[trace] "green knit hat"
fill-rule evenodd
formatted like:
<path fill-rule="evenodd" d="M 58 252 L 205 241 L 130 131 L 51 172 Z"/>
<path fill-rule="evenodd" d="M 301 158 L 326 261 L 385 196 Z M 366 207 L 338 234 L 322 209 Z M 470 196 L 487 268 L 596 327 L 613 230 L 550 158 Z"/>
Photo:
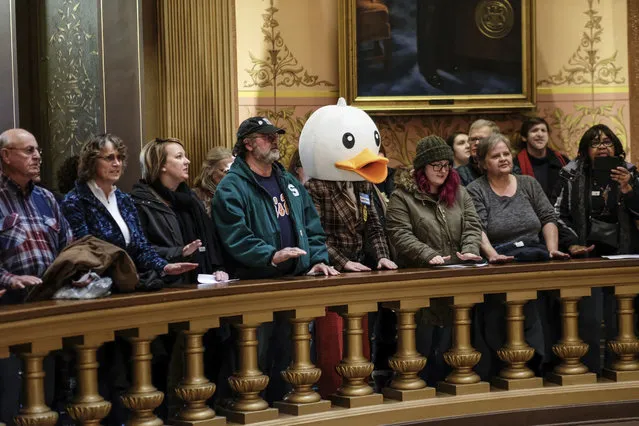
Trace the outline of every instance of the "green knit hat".
<path fill-rule="evenodd" d="M 428 164 L 443 160 L 448 160 L 452 165 L 453 161 L 453 151 L 440 136 L 433 135 L 429 135 L 420 140 L 417 145 L 416 156 L 413 162 L 415 170 L 423 169 Z"/>

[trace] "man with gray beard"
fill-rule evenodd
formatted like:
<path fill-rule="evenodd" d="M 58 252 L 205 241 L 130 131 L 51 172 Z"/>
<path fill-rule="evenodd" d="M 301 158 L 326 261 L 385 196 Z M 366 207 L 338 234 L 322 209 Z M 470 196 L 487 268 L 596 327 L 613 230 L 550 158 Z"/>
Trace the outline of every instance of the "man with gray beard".
<path fill-rule="evenodd" d="M 224 264 L 230 274 L 242 279 L 254 279 L 306 274 L 319 275 L 335 275 L 340 274 L 328 264 L 328 255 L 323 228 L 312 200 L 302 184 L 280 164 L 279 136 L 286 131 L 275 126 L 266 117 L 251 117 L 242 122 L 237 133 L 237 139 L 233 152 L 237 156 L 228 173 L 219 183 L 212 202 L 212 215 L 226 256 Z M 287 387 L 280 375 L 290 362 L 290 326 L 286 320 L 276 315 L 274 322 L 263 324 L 258 330 L 260 368 L 271 378 L 265 396 L 268 402 L 279 400 L 283 397 Z"/>

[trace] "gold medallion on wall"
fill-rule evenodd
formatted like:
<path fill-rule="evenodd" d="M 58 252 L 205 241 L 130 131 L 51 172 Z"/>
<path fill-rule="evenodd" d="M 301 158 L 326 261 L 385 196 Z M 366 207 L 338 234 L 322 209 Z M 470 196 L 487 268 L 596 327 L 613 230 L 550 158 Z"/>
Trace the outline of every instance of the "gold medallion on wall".
<path fill-rule="evenodd" d="M 483 0 L 476 6 L 475 13 L 475 20 L 478 30 L 487 37 L 493 39 L 500 39 L 505 37 L 512 31 L 514 24 L 514 12 L 512 6 L 508 0 Z"/>

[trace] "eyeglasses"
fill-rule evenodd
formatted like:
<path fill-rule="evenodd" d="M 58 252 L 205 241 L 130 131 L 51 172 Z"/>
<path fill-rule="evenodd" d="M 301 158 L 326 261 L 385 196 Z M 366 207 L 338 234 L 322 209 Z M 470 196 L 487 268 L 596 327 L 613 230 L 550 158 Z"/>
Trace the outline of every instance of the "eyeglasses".
<path fill-rule="evenodd" d="M 103 156 L 98 156 L 98 158 L 102 159 L 110 163 L 112 163 L 116 161 L 121 163 L 122 161 L 123 163 L 123 158 L 121 155 L 117 154 L 109 154 L 111 155 Z"/>
<path fill-rule="evenodd" d="M 10 147 L 5 147 L 5 149 L 9 150 L 13 150 L 22 151 L 25 155 L 30 156 L 35 156 L 36 152 L 37 152 L 41 157 L 43 152 L 41 148 L 34 146 L 29 146 L 24 148 Z"/>
<path fill-rule="evenodd" d="M 607 148 L 614 146 L 613 141 L 608 138 L 601 139 L 597 138 L 593 139 L 590 143 L 590 147 L 593 148 L 598 148 L 602 147 Z"/>
<path fill-rule="evenodd" d="M 251 138 L 252 139 L 256 139 L 261 138 L 268 141 L 272 143 L 273 142 L 279 139 L 279 134 L 277 133 L 272 133 L 268 134 L 258 134 Z"/>
<path fill-rule="evenodd" d="M 433 169 L 435 172 L 439 172 L 443 170 L 447 170 L 446 171 L 450 169 L 451 165 L 449 162 L 445 162 L 447 163 L 431 163 L 429 164 Z"/>

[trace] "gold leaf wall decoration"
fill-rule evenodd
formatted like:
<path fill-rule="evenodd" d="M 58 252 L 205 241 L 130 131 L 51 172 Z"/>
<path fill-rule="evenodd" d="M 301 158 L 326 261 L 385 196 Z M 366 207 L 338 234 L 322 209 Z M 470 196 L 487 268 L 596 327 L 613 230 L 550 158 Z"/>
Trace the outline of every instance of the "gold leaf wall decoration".
<path fill-rule="evenodd" d="M 264 22 L 261 29 L 267 49 L 268 57 L 264 59 L 258 57 L 249 52 L 250 59 L 253 65 L 251 69 L 246 69 L 252 81 L 244 81 L 244 87 L 248 88 L 253 87 L 274 87 L 274 98 L 277 86 L 290 87 L 295 87 L 335 86 L 335 84 L 325 80 L 320 80 L 318 76 L 310 74 L 298 61 L 287 46 L 278 28 L 279 24 L 274 15 L 280 10 L 275 8 L 273 0 L 270 0 L 270 7 L 266 9 L 263 15 Z"/>
<path fill-rule="evenodd" d="M 580 140 L 586 130 L 596 124 L 606 124 L 620 139 L 627 153 L 629 149 L 628 144 L 628 134 L 624 117 L 624 105 L 607 104 L 594 106 L 576 104 L 573 111 L 567 112 L 559 108 L 555 108 L 543 110 L 540 115 L 544 116 L 553 130 L 553 138 L 561 141 L 562 150 L 569 154 L 570 158 L 574 158 L 577 153 Z"/>
<path fill-rule="evenodd" d="M 617 57 L 617 50 L 609 57 L 601 58 L 600 46 L 603 29 L 601 22 L 602 18 L 597 10 L 593 8 L 593 0 L 588 0 L 588 10 L 584 12 L 588 19 L 584 27 L 579 47 L 568 60 L 568 65 L 564 65 L 560 71 L 546 79 L 538 81 L 538 86 L 574 85 L 593 84 L 599 85 L 620 84 L 625 83 L 625 78 L 620 75 L 622 67 L 615 64 Z M 598 5 L 601 0 L 597 0 Z"/>

